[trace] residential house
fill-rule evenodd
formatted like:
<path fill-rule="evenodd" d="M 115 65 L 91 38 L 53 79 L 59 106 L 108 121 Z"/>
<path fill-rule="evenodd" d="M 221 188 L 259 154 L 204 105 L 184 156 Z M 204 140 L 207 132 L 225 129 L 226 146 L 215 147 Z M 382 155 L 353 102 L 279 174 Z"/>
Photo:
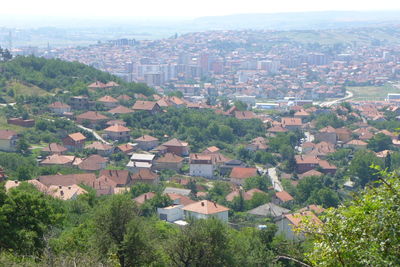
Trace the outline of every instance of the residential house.
<path fill-rule="evenodd" d="M 143 135 L 138 138 L 135 139 L 135 141 L 138 145 L 138 149 L 139 148 L 143 150 L 150 150 L 158 146 L 159 144 L 159 140 L 156 138 L 149 135 Z"/>
<path fill-rule="evenodd" d="M 109 139 L 121 142 L 128 141 L 130 138 L 130 129 L 124 126 L 120 125 L 117 124 L 117 125 L 110 126 L 103 130 Z"/>
<path fill-rule="evenodd" d="M 9 130 L 4 130 L 0 129 L 0 149 L 1 151 L 12 152 L 16 151 L 16 147 L 18 139 L 18 135 L 15 131 Z"/>
<path fill-rule="evenodd" d="M 248 120 L 257 118 L 256 114 L 254 112 L 250 111 L 236 111 L 234 112 L 235 118 L 236 118 L 240 120 Z"/>
<path fill-rule="evenodd" d="M 188 143 L 181 141 L 175 138 L 172 139 L 162 144 L 162 146 L 166 147 L 167 148 L 167 152 L 173 153 L 180 156 L 188 156 L 189 154 L 189 147 Z"/>
<path fill-rule="evenodd" d="M 287 129 L 291 131 L 299 130 L 302 129 L 303 123 L 302 125 L 302 120 L 299 118 L 283 117 L 281 120 L 282 126 Z"/>
<path fill-rule="evenodd" d="M 203 201 L 196 202 L 192 204 L 190 204 L 182 208 L 184 212 L 184 216 L 186 219 L 193 218 L 198 219 L 202 219 L 217 218 L 224 222 L 228 222 L 228 216 L 229 208 L 223 206 L 216 203 L 217 202 L 212 202 L 208 200 L 201 200 Z"/>
<path fill-rule="evenodd" d="M 115 182 L 117 188 L 118 187 L 124 187 L 129 186 L 131 185 L 133 181 L 131 173 L 127 170 L 101 170 L 100 172 L 100 176 L 102 176 L 106 177 L 111 180 Z"/>
<path fill-rule="evenodd" d="M 267 129 L 267 134 L 270 136 L 274 136 L 279 133 L 283 133 L 288 132 L 288 129 L 285 128 L 280 125 L 277 125 L 273 126 Z"/>
<path fill-rule="evenodd" d="M 328 154 L 333 153 L 336 151 L 335 146 L 331 143 L 330 143 L 323 141 L 324 142 L 317 143 L 311 151 L 306 154 L 309 155 L 316 156 L 319 158 L 325 158 Z"/>
<path fill-rule="evenodd" d="M 114 108 L 109 110 L 108 112 L 114 115 L 119 114 L 129 114 L 134 112 L 133 110 L 121 105 L 119 106 L 118 106 Z"/>
<path fill-rule="evenodd" d="M 58 114 L 59 115 L 63 115 L 65 113 L 70 113 L 71 111 L 71 107 L 67 104 L 60 102 L 54 102 L 48 106 L 50 110 L 54 113 Z"/>
<path fill-rule="evenodd" d="M 341 127 L 343 128 L 339 128 L 335 129 L 336 134 L 339 142 L 340 140 L 343 143 L 345 143 L 351 140 L 352 138 L 352 131 L 345 127 Z"/>
<path fill-rule="evenodd" d="M 70 98 L 70 104 L 73 109 L 77 110 L 88 109 L 90 105 L 89 106 L 89 101 L 88 97 L 84 96 L 74 96 Z"/>
<path fill-rule="evenodd" d="M 133 99 L 129 96 L 125 94 L 123 95 L 121 95 L 116 98 L 120 101 L 129 101 Z"/>
<path fill-rule="evenodd" d="M 261 137 L 256 137 L 258 138 L 254 138 L 250 144 L 246 145 L 246 149 L 250 151 L 266 151 L 268 149 L 267 140 L 265 138 Z"/>
<path fill-rule="evenodd" d="M 160 170 L 162 170 L 166 169 L 178 171 L 182 168 L 183 164 L 184 158 L 181 157 L 177 155 L 170 153 L 166 153 L 165 155 L 159 158 L 155 161 L 155 169 Z"/>
<path fill-rule="evenodd" d="M 79 132 L 71 134 L 70 134 L 61 141 L 63 141 L 63 145 L 70 151 L 78 151 L 83 149 L 86 138 L 84 135 Z"/>
<path fill-rule="evenodd" d="M 96 125 L 100 125 L 106 122 L 109 118 L 106 116 L 96 111 L 90 111 L 86 112 L 76 116 L 76 119 L 77 123 L 82 124 L 87 122 L 92 127 Z"/>
<path fill-rule="evenodd" d="M 35 121 L 34 119 L 30 119 L 14 118 L 9 118 L 8 120 L 7 118 L 7 123 L 10 124 L 19 126 L 24 127 L 33 127 L 35 125 Z"/>
<path fill-rule="evenodd" d="M 314 156 L 300 155 L 295 155 L 296 167 L 296 169 L 297 173 L 301 174 L 305 172 L 309 171 L 319 166 L 319 160 L 318 158 Z"/>
<path fill-rule="evenodd" d="M 321 172 L 325 174 L 330 174 L 334 175 L 336 173 L 337 169 L 338 168 L 334 165 L 325 160 L 319 160 L 318 164 L 321 169 Z"/>
<path fill-rule="evenodd" d="M 294 200 L 294 199 L 289 193 L 285 191 L 280 191 L 282 192 L 276 192 L 274 196 L 272 198 L 271 202 L 277 205 L 281 205 L 289 202 Z"/>
<path fill-rule="evenodd" d="M 201 153 L 206 154 L 211 154 L 219 152 L 220 150 L 219 148 L 215 146 L 212 146 L 207 148 Z"/>
<path fill-rule="evenodd" d="M 191 199 L 187 196 L 173 193 L 167 193 L 164 195 L 166 195 L 173 201 L 173 205 L 181 205 L 186 206 L 188 205 L 197 202 Z"/>
<path fill-rule="evenodd" d="M 127 169 L 132 172 L 135 173 L 139 171 L 141 169 L 151 169 L 153 165 L 153 161 L 155 157 L 155 155 L 154 154 L 134 153 L 133 153 L 129 162 L 127 165 Z"/>
<path fill-rule="evenodd" d="M 236 189 L 230 193 L 225 197 L 226 201 L 233 201 L 235 197 L 239 197 L 240 195 L 242 196 L 244 200 L 251 200 L 256 193 L 261 194 L 266 194 L 265 192 L 256 188 L 245 191 Z"/>
<path fill-rule="evenodd" d="M 106 95 L 98 99 L 97 102 L 101 103 L 104 107 L 109 108 L 115 108 L 118 104 L 118 100 L 114 98 L 111 96 Z"/>
<path fill-rule="evenodd" d="M 98 141 L 93 142 L 93 143 L 86 146 L 85 145 L 85 149 L 92 149 L 96 150 L 96 153 L 102 156 L 107 156 L 111 155 L 114 151 L 114 147 L 108 144 L 105 144 L 99 141 Z"/>
<path fill-rule="evenodd" d="M 321 129 L 317 132 L 315 136 L 317 140 L 322 141 L 320 142 L 324 141 L 329 143 L 336 144 L 338 139 L 335 128 L 331 127 L 332 126 L 328 126 Z"/>
<path fill-rule="evenodd" d="M 366 149 L 368 144 L 369 143 L 363 142 L 365 141 L 353 139 L 343 145 L 343 147 L 347 148 L 351 148 L 355 150 L 357 150 Z"/>
<path fill-rule="evenodd" d="M 53 185 L 49 186 L 48 189 L 47 194 L 53 196 L 51 197 L 57 198 L 63 200 L 70 200 L 75 199 L 80 195 L 85 194 L 88 192 L 76 184 L 74 184 L 69 186 L 65 186 L 57 185 L 59 186 Z"/>
<path fill-rule="evenodd" d="M 319 177 L 324 175 L 324 174 L 316 170 L 313 169 L 298 175 L 299 179 L 302 179 L 306 177 L 316 176 Z"/>
<path fill-rule="evenodd" d="M 322 224 L 321 220 L 311 211 L 306 211 L 304 212 L 289 214 L 283 214 L 282 217 L 277 219 L 275 223 L 278 227 L 277 235 L 278 233 L 286 237 L 286 239 L 296 241 L 305 239 L 303 233 L 299 233 L 295 230 L 304 225 L 305 221 L 310 222 L 316 225 Z"/>
<path fill-rule="evenodd" d="M 246 179 L 257 176 L 258 174 L 257 168 L 241 167 L 233 167 L 229 177 L 231 182 L 236 184 L 239 185 L 244 185 Z"/>
<path fill-rule="evenodd" d="M 161 109 L 157 102 L 149 101 L 145 101 L 137 100 L 133 106 L 132 109 L 135 111 L 146 111 L 152 114 L 158 113 L 161 112 Z"/>
<path fill-rule="evenodd" d="M 163 192 L 163 194 L 176 194 L 185 196 L 189 196 L 191 194 L 191 190 L 190 189 L 178 188 L 170 187 L 166 187 Z"/>
<path fill-rule="evenodd" d="M 86 173 L 82 174 L 77 174 L 59 175 L 61 174 L 53 175 L 49 175 L 39 176 L 36 180 L 47 186 L 55 185 L 70 186 L 74 184 L 85 184 L 85 185 L 93 187 L 95 180 L 96 182 L 96 177 L 94 173 Z"/>
<path fill-rule="evenodd" d="M 271 202 L 264 204 L 251 210 L 247 211 L 247 213 L 254 215 L 265 217 L 279 218 L 284 214 L 290 213 L 290 210 L 277 205 Z"/>
<path fill-rule="evenodd" d="M 132 183 L 134 184 L 139 183 L 154 184 L 158 184 L 159 182 L 159 176 L 155 173 L 153 172 L 149 169 L 139 169 L 137 173 L 132 174 Z"/>
<path fill-rule="evenodd" d="M 68 149 L 62 145 L 55 143 L 51 143 L 47 145 L 47 146 L 42 149 L 42 153 L 43 152 L 47 154 L 64 154 Z"/>
<path fill-rule="evenodd" d="M 184 214 L 183 207 L 185 206 L 177 204 L 179 205 L 174 205 L 162 208 L 157 208 L 157 213 L 159 218 L 162 220 L 169 222 L 173 222 L 184 219 L 183 218 Z"/>
<path fill-rule="evenodd" d="M 103 83 L 99 81 L 95 81 L 97 82 L 94 82 L 88 85 L 88 89 L 94 91 L 95 91 L 99 89 L 104 89 L 106 88 L 106 84 Z"/>
<path fill-rule="evenodd" d="M 119 125 L 126 126 L 126 122 L 122 121 L 124 120 L 119 120 L 115 119 L 117 120 L 111 120 L 106 122 L 107 127 L 108 126 Z"/>
<path fill-rule="evenodd" d="M 230 160 L 219 166 L 219 170 L 222 176 L 223 174 L 224 176 L 230 174 L 233 168 L 236 167 L 245 167 L 245 165 L 242 161 L 238 160 L 234 159 L 236 160 Z"/>
<path fill-rule="evenodd" d="M 145 203 L 146 201 L 152 199 L 155 195 L 156 197 L 156 194 L 152 192 L 147 192 L 149 193 L 145 193 L 133 199 L 137 204 L 141 205 Z"/>
<path fill-rule="evenodd" d="M 302 121 L 311 115 L 303 109 L 301 109 L 301 110 L 294 113 L 294 118 L 298 118 L 302 120 Z"/>
<path fill-rule="evenodd" d="M 83 162 L 78 165 L 79 169 L 87 171 L 98 171 L 102 169 L 105 169 L 108 161 L 108 159 L 96 154 L 97 155 L 92 155 L 82 161 Z"/>
<path fill-rule="evenodd" d="M 137 147 L 132 144 L 126 143 L 128 144 L 124 144 L 117 146 L 117 150 L 118 150 L 123 153 L 127 155 L 131 155 L 136 149 L 136 148 Z"/>
<path fill-rule="evenodd" d="M 82 159 L 71 155 L 52 154 L 40 162 L 41 165 L 52 165 L 71 166 L 77 166 L 82 163 Z"/>
<path fill-rule="evenodd" d="M 214 176 L 215 164 L 213 158 L 210 154 L 200 154 L 192 153 L 194 154 L 190 154 L 189 164 L 190 168 L 190 175 L 193 176 L 198 176 L 208 178 L 213 178 Z"/>
<path fill-rule="evenodd" d="M 100 175 L 98 179 L 97 178 L 93 186 L 93 187 L 96 191 L 96 195 L 98 196 L 107 195 L 111 195 L 115 193 L 116 192 L 117 184 L 114 180 L 109 179 L 107 176 L 101 175 Z"/>

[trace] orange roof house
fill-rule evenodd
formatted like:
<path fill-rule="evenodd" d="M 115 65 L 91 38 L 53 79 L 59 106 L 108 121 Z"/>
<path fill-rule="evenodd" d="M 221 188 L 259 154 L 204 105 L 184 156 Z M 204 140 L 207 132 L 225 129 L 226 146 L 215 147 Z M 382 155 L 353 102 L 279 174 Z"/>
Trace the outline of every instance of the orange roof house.
<path fill-rule="evenodd" d="M 225 207 L 214 202 L 212 202 L 208 200 L 202 200 L 186 206 L 182 208 L 183 209 L 185 218 L 207 219 L 212 217 L 217 218 L 225 222 L 229 221 L 228 220 L 228 214 L 229 208 Z"/>
<path fill-rule="evenodd" d="M 79 132 L 71 134 L 70 134 L 66 137 L 63 140 L 63 144 L 68 150 L 73 151 L 79 150 L 83 149 L 84 144 L 86 140 L 86 137 L 82 134 Z"/>
<path fill-rule="evenodd" d="M 258 175 L 258 172 L 256 168 L 240 167 L 234 167 L 231 172 L 230 175 L 230 181 L 234 183 L 240 185 L 244 184 L 244 181 L 247 179 Z"/>
<path fill-rule="evenodd" d="M 135 111 L 146 111 L 152 113 L 152 114 L 160 112 L 161 110 L 160 106 L 156 103 L 158 102 L 148 101 L 143 101 L 140 100 L 136 101 L 132 108 Z"/>
<path fill-rule="evenodd" d="M 81 124 L 82 123 L 85 121 L 87 121 L 92 125 L 98 124 L 104 122 L 109 119 L 108 117 L 96 111 L 89 111 L 76 116 L 76 121 Z"/>

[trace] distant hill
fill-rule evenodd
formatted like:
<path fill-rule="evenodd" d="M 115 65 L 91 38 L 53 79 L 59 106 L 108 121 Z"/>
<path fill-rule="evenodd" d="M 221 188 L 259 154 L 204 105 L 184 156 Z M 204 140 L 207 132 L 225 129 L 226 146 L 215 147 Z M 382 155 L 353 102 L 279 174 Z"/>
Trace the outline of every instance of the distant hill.
<path fill-rule="evenodd" d="M 310 12 L 281 13 L 261 14 L 238 14 L 223 16 L 219 16 L 203 17 L 193 20 L 192 24 L 188 24 L 187 27 L 193 26 L 194 27 L 208 29 L 266 29 L 281 30 L 304 29 L 321 29 L 334 28 L 355 27 L 366 26 L 374 24 L 387 23 L 400 23 L 400 10 L 396 11 L 332 11 Z"/>

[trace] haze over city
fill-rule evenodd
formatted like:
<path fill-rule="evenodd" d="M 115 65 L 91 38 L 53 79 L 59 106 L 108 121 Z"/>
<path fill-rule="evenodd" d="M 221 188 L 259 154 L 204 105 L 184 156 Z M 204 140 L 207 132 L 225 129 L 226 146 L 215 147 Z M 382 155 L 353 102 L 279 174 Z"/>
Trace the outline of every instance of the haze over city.
<path fill-rule="evenodd" d="M 152 1 L 116 0 L 6 0 L 0 4 L 0 266 L 53 267 L 85 266 L 122 267 L 150 266 L 171 267 L 255 267 L 400 266 L 400 1 L 324 0 L 284 0 L 272 1 L 250 0 L 160 0 Z"/>

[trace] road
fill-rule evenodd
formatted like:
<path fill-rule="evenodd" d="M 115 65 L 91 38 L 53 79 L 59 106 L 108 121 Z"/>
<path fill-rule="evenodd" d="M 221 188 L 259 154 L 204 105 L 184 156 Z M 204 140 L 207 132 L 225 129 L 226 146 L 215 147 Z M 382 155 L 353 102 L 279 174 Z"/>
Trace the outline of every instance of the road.
<path fill-rule="evenodd" d="M 82 125 L 78 124 L 74 121 L 67 118 L 66 119 L 73 122 L 77 127 L 89 132 L 93 134 L 93 135 L 96 139 L 97 140 L 105 144 L 111 145 L 112 144 L 108 142 L 103 139 L 97 132 L 92 129 L 85 127 Z M 53 122 L 55 121 L 53 119 L 45 118 L 43 119 Z"/>
<path fill-rule="evenodd" d="M 275 191 L 279 192 L 283 191 L 283 187 L 281 183 L 278 178 L 278 177 L 275 166 L 274 168 L 273 168 L 269 168 L 268 170 L 268 174 L 271 180 L 273 187 Z"/>
<path fill-rule="evenodd" d="M 329 107 L 336 104 L 344 101 L 353 97 L 354 96 L 353 92 L 349 91 L 346 91 L 346 96 L 342 98 L 331 101 L 323 102 L 320 104 L 320 106 L 325 107 Z"/>
<path fill-rule="evenodd" d="M 111 145 L 112 144 L 108 142 L 103 139 L 97 132 L 92 129 L 85 127 L 82 125 L 76 124 L 76 126 L 84 130 L 92 133 L 97 140 L 105 144 Z"/>

